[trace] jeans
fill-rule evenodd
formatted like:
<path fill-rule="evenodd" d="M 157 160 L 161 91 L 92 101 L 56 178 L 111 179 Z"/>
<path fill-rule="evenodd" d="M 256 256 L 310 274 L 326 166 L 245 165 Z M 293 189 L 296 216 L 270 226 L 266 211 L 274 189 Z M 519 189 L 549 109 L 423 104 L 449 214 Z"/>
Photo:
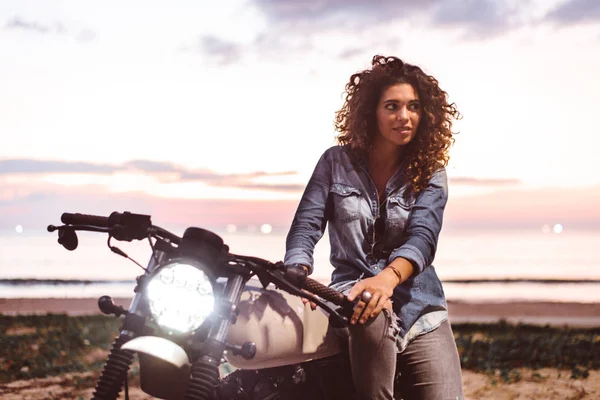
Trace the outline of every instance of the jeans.
<path fill-rule="evenodd" d="M 444 400 L 451 399 L 460 400 L 464 399 L 461 368 L 456 345 L 450 324 L 447 320 L 434 330 L 416 337 L 403 352 L 397 354 L 395 320 L 391 310 L 386 309 L 376 318 L 365 323 L 353 325 L 341 331 L 342 337 L 347 335 L 352 373 L 359 400 L 394 400 L 394 380 L 398 374 L 397 393 L 401 391 L 403 400 Z"/>

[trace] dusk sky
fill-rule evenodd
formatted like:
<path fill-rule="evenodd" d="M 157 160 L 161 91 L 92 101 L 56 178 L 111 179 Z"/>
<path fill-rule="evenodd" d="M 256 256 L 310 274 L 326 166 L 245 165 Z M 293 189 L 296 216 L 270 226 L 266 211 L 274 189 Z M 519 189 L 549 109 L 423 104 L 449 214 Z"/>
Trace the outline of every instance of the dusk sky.
<path fill-rule="evenodd" d="M 17 225 L 33 230 L 58 221 L 62 211 L 104 214 L 114 210 L 153 213 L 155 223 L 215 227 L 269 224 L 286 229 L 305 185 L 321 153 L 334 144 L 333 117 L 342 102 L 343 88 L 351 74 L 368 67 L 374 54 L 395 55 L 435 76 L 463 114 L 448 170 L 450 191 L 446 220 L 448 227 L 493 228 L 541 228 L 545 224 L 561 223 L 568 228 L 600 228 L 600 123 L 600 0 L 422 0 L 344 0 L 106 1 L 10 1 L 0 1 L 0 228 L 13 229 Z"/>

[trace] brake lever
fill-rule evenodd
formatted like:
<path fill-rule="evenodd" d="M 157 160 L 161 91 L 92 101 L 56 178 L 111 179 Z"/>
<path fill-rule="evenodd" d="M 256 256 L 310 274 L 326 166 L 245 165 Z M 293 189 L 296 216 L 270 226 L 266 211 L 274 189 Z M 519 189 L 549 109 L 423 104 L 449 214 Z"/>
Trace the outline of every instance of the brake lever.
<path fill-rule="evenodd" d="M 47 229 L 49 233 L 58 230 L 60 235 L 62 231 L 85 231 L 107 233 L 119 241 L 125 241 L 130 242 L 134 240 L 141 240 L 147 238 L 149 233 L 151 235 L 160 234 L 168 238 L 170 240 L 179 239 L 174 235 L 157 227 L 152 227 L 146 231 L 139 230 L 133 230 L 126 226 L 117 224 L 110 227 L 100 227 L 89 225 L 62 225 L 60 226 L 48 225 Z"/>
<path fill-rule="evenodd" d="M 76 231 L 88 231 L 106 233 L 111 233 L 111 228 L 99 227 L 87 225 L 64 225 L 58 226 L 52 225 L 48 225 L 47 230 L 49 232 L 59 231 L 64 230 L 68 230 L 68 229 Z"/>

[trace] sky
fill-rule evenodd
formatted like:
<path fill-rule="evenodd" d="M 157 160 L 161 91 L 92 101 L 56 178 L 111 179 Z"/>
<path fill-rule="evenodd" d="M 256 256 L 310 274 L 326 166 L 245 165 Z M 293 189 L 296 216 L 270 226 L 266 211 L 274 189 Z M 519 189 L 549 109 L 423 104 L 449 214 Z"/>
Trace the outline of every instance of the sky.
<path fill-rule="evenodd" d="M 343 88 L 351 74 L 368 67 L 374 54 L 395 55 L 435 76 L 462 114 L 448 168 L 450 195 L 444 224 L 454 228 L 541 228 L 559 223 L 566 229 L 600 229 L 600 175 L 598 171 L 600 83 L 600 2 L 593 0 L 422 0 L 322 0 L 126 1 L 4 1 L 0 5 L 0 229 L 36 229 L 58 221 L 63 211 L 101 214 L 125 210 L 153 214 L 155 223 L 221 228 L 229 224 L 249 228 L 266 223 L 284 230 L 289 224 L 304 187 L 322 151 L 335 144 L 334 113 L 342 104 Z"/>

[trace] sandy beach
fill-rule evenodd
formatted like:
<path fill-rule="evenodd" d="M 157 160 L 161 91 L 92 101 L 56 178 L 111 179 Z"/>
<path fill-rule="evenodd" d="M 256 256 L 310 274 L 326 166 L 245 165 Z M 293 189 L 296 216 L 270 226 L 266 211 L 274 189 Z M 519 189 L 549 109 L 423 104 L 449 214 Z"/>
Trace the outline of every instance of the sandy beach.
<path fill-rule="evenodd" d="M 510 371 L 519 378 L 509 382 L 501 377 L 502 371 L 498 370 L 493 374 L 463 369 L 463 380 L 466 398 L 470 400 L 491 399 L 600 399 L 600 371 L 591 369 L 587 378 L 573 379 L 569 368 L 517 368 Z M 504 320 L 511 324 L 522 323 L 533 325 L 548 325 L 560 328 L 600 328 L 600 304 L 536 302 L 468 303 L 458 302 L 448 302 L 452 324 L 471 323 L 493 323 Z M 32 379 L 15 380 L 11 382 L 0 384 L 0 396 L 4 399 L 67 399 L 90 398 L 93 390 L 93 383 L 99 371 L 79 373 L 69 373 Z M 100 313 L 95 298 L 64 298 L 42 299 L 22 298 L 20 299 L 0 299 L 0 314 L 9 315 L 20 315 L 67 314 L 71 316 L 96 315 Z M 151 399 L 136 387 L 133 381 L 130 393 L 132 399 Z M 94 350 L 93 358 L 101 361 L 106 357 L 107 351 Z M 127 308 L 130 298 L 115 298 L 115 303 Z M 19 330 L 8 330 L 7 335 L 19 335 Z"/>
<path fill-rule="evenodd" d="M 551 400 L 597 400 L 600 396 L 600 371 L 591 371 L 589 376 L 585 381 L 569 379 L 569 372 L 552 369 L 543 369 L 535 371 L 523 369 L 519 373 L 524 377 L 521 381 L 514 383 L 507 383 L 495 382 L 487 375 L 470 371 L 463 371 L 463 380 L 465 391 L 465 400 L 505 400 L 528 399 Z M 59 376 L 28 380 L 16 381 L 6 385 L 0 385 L 0 395 L 3 400 L 91 399 L 94 388 L 78 388 L 80 382 L 84 379 L 94 378 L 94 374 L 84 373 L 82 374 L 66 374 Z M 132 400 L 156 399 L 143 392 L 131 381 L 129 391 L 129 395 Z"/>
<path fill-rule="evenodd" d="M 600 304 L 594 303 L 535 302 L 524 302 L 472 303 L 449 301 L 448 303 L 451 322 L 456 323 L 492 323 L 502 319 L 510 323 L 523 323 L 539 325 L 582 327 L 600 327 Z M 29 314 L 64 313 L 70 315 L 77 315 L 100 314 L 96 298 L 52 298 L 48 299 L 34 298 L 24 298 L 6 299 L 0 298 L 0 314 L 10 315 Z M 115 303 L 127 308 L 130 302 L 130 298 L 114 298 Z"/>

